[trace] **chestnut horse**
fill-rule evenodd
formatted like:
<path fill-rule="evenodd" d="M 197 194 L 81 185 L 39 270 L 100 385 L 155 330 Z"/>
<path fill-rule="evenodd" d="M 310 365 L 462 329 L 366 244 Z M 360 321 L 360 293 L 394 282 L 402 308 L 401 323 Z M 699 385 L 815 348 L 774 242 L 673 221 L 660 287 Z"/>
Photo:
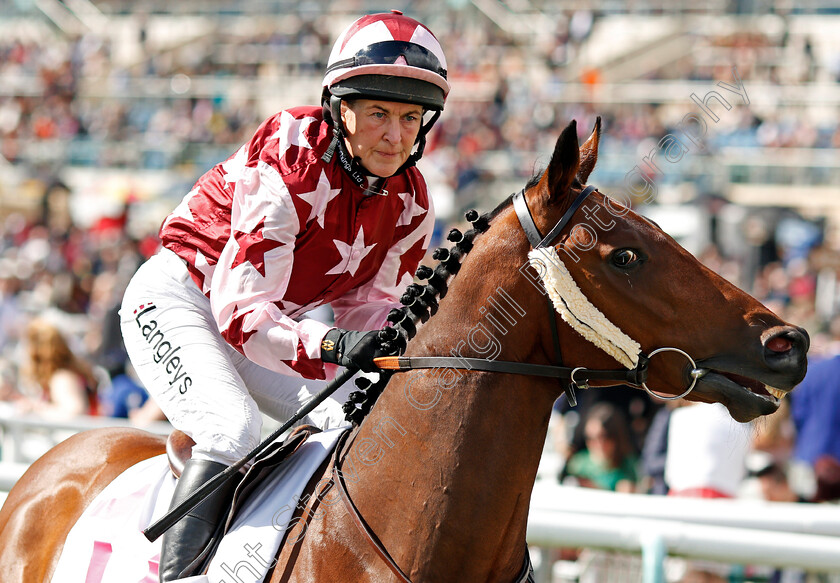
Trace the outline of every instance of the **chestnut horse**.
<path fill-rule="evenodd" d="M 677 395 L 696 382 L 688 399 L 724 404 L 736 420 L 745 421 L 776 411 L 780 398 L 804 377 L 808 336 L 699 263 L 654 224 L 594 191 L 577 201 L 597 160 L 599 125 L 581 148 L 573 122 L 561 133 L 546 172 L 529 183 L 520 202 L 505 201 L 489 217 L 489 229 L 476 236 L 435 316 L 419 327 L 405 354 L 410 357 L 450 356 L 549 366 L 560 365 L 554 346 L 560 346 L 565 365 L 594 370 L 629 368 L 622 356 L 603 348 L 611 335 L 637 343 L 640 356 L 631 354 L 631 366 L 660 347 L 677 348 L 686 353 L 663 352 L 651 357 L 645 382 L 659 393 Z M 340 504 L 338 492 L 310 499 L 305 532 L 281 545 L 269 582 L 509 582 L 523 580 L 523 566 L 527 566 L 525 540 L 529 503 L 553 405 L 565 388 L 558 378 L 460 369 L 446 365 L 394 374 L 375 406 L 338 455 L 348 497 Z M 0 578 L 4 583 L 49 581 L 68 531 L 94 496 L 124 468 L 163 451 L 163 441 L 138 431 L 115 429 L 80 434 L 59 445 L 33 464 L 11 492 L 0 514 Z M 598 344 L 555 312 L 527 261 L 533 246 L 523 226 L 528 220 L 515 210 L 523 201 L 538 233 L 552 237 L 547 249 L 555 249 L 589 306 L 615 329 L 599 332 Z M 310 482 L 330 483 L 330 467 Z M 571 220 L 560 220 L 572 208 Z"/>

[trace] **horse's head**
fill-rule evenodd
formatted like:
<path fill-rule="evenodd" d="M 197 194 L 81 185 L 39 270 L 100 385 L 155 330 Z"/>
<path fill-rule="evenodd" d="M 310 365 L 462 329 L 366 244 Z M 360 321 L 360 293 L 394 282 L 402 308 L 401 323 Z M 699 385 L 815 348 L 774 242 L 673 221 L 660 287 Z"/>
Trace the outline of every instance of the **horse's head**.
<path fill-rule="evenodd" d="M 803 379 L 809 340 L 804 330 L 786 323 L 756 300 L 707 268 L 653 223 L 596 191 L 588 195 L 559 234 L 546 243 L 546 251 L 555 259 L 542 259 L 531 254 L 531 265 L 538 268 L 564 323 L 560 325 L 565 365 L 616 369 L 616 361 L 632 369 L 639 354 L 648 355 L 660 347 L 678 348 L 695 360 L 696 368 L 678 352 L 662 352 L 651 358 L 647 386 L 661 394 L 679 395 L 691 384 L 693 368 L 697 382 L 688 399 L 725 404 L 735 420 L 744 421 L 776 411 L 781 397 Z M 525 199 L 541 235 L 550 233 L 583 190 L 597 160 L 600 120 L 589 139 L 579 148 L 574 121 L 560 135 L 548 167 L 540 180 L 525 191 Z M 582 335 L 603 349 L 597 352 L 580 339 Z M 550 332 L 543 331 L 542 346 L 551 346 Z M 517 225 L 515 215 L 504 217 L 509 226 Z M 545 348 L 544 360 L 552 361 L 550 350 Z M 542 304 L 533 302 L 534 310 Z"/>

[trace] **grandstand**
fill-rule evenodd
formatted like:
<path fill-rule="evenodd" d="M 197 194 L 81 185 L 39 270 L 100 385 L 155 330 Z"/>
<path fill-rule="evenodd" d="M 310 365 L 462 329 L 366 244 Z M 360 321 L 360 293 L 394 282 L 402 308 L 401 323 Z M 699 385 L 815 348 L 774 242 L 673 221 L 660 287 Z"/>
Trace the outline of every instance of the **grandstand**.
<path fill-rule="evenodd" d="M 566 3 L 473 1 L 395 3 L 430 23 L 448 45 L 454 90 L 435 143 L 452 161 L 439 170 L 438 192 L 459 195 L 443 208 L 469 206 L 480 191 L 491 202 L 511 183 L 532 172 L 534 161 L 544 157 L 559 126 L 573 116 L 589 124 L 596 113 L 607 118 L 605 146 L 611 150 L 599 177 L 616 185 L 632 166 L 639 142 L 662 135 L 693 107 L 689 96 L 710 90 L 717 80 L 729 80 L 734 66 L 749 90 L 750 103 L 723 118 L 708 135 L 709 153 L 667 173 L 666 182 L 683 185 L 679 199 L 689 200 L 710 190 L 746 204 L 799 202 L 811 212 L 827 212 L 839 170 L 830 150 L 838 141 L 837 105 L 840 101 L 840 15 L 826 2 L 799 7 L 741 3 L 729 11 L 725 2 L 670 4 L 665 8 L 641 1 L 626 11 L 608 2 L 586 11 Z M 384 8 L 382 2 L 257 2 L 223 3 L 105 2 L 40 0 L 0 4 L 4 12 L 0 128 L 4 135 L 3 155 L 23 180 L 27 168 L 58 168 L 76 192 L 121 197 L 101 189 L 133 191 L 146 199 L 178 199 L 193 178 L 234 149 L 262 119 L 283 106 L 317 101 L 319 76 L 333 35 L 358 12 Z M 2 188 L 7 205 L 21 202 L 7 178 Z M 100 180 L 102 168 L 122 170 L 123 179 Z"/>

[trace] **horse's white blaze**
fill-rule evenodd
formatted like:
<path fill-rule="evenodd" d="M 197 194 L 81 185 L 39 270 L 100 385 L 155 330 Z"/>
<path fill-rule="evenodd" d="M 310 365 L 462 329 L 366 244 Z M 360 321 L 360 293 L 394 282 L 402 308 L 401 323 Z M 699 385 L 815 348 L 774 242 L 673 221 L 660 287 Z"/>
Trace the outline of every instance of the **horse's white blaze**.
<path fill-rule="evenodd" d="M 529 252 L 529 260 L 532 267 L 539 273 L 545 288 L 556 310 L 561 316 L 563 320 L 586 339 L 605 352 L 629 369 L 635 369 L 642 347 L 614 324 L 595 306 L 585 296 L 576 283 L 553 247 L 535 249 Z"/>

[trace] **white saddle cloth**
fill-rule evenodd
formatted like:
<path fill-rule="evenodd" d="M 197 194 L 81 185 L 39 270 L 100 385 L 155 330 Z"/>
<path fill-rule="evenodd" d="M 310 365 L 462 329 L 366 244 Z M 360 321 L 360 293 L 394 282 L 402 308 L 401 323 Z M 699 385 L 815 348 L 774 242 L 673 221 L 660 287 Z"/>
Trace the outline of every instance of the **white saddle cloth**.
<path fill-rule="evenodd" d="M 176 485 L 164 454 L 133 465 L 105 488 L 88 507 L 68 534 L 52 583 L 159 583 L 158 567 L 162 538 L 150 543 L 141 532 L 167 512 Z M 306 504 L 299 498 L 311 476 L 333 449 L 344 428 L 337 428 L 313 435 L 251 496 L 220 544 L 206 575 L 180 579 L 178 583 L 258 583 L 263 581 L 275 557 L 296 506 Z M 291 540 L 297 540 L 306 533 L 295 532 Z"/>

